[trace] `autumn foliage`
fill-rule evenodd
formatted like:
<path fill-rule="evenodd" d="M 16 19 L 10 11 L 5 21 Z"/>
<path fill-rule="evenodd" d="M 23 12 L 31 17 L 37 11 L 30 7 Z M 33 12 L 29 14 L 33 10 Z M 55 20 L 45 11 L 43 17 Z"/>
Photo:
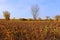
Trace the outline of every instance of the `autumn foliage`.
<path fill-rule="evenodd" d="M 4 11 L 3 14 L 6 20 L 10 20 L 10 13 L 8 11 Z"/>

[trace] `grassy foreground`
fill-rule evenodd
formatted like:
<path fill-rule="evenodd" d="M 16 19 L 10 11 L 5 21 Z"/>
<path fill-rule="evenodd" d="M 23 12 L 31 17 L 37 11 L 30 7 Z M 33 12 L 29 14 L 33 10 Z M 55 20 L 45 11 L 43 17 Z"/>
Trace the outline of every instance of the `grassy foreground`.
<path fill-rule="evenodd" d="M 46 22 L 38 21 L 13 21 L 15 20 L 12 21 L 0 20 L 0 40 L 60 40 L 60 22 L 48 22 L 44 21 Z"/>

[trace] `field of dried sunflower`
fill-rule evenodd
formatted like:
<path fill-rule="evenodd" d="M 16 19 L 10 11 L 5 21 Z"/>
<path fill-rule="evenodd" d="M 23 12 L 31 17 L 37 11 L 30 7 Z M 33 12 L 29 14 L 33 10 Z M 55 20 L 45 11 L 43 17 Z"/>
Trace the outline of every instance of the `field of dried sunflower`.
<path fill-rule="evenodd" d="M 60 40 L 60 22 L 47 22 L 45 21 L 46 22 L 36 21 L 9 21 L 3 20 L 5 21 L 1 20 L 0 21 L 0 40 Z"/>

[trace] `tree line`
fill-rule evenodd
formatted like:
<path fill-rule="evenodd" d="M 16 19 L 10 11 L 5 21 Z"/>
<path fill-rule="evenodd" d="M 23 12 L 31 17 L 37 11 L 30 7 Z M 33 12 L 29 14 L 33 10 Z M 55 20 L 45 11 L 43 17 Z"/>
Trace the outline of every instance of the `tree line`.
<path fill-rule="evenodd" d="M 27 20 L 42 20 L 40 17 L 38 19 L 39 13 L 38 14 L 39 10 L 39 6 L 37 5 L 35 5 L 31 7 L 31 12 L 33 13 L 31 13 L 33 17 L 33 19 L 30 18 L 30 19 Z M 60 15 L 56 15 L 55 17 L 54 15 L 54 19 L 52 19 L 48 16 L 45 17 L 47 18 L 43 20 L 57 20 L 56 21 L 60 20 Z M 10 20 L 10 12 L 6 11 L 4 11 L 3 14 L 6 20 Z M 19 19 L 22 20 L 26 20 L 28 19 L 22 18 Z"/>

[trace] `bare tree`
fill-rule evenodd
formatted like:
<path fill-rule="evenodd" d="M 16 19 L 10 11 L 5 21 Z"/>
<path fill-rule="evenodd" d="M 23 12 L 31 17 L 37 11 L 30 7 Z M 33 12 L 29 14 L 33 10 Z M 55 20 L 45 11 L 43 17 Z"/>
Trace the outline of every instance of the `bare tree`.
<path fill-rule="evenodd" d="M 35 20 L 36 20 L 39 14 L 39 12 L 38 14 L 39 9 L 38 5 L 35 5 L 31 7 L 32 15 L 34 19 Z"/>

